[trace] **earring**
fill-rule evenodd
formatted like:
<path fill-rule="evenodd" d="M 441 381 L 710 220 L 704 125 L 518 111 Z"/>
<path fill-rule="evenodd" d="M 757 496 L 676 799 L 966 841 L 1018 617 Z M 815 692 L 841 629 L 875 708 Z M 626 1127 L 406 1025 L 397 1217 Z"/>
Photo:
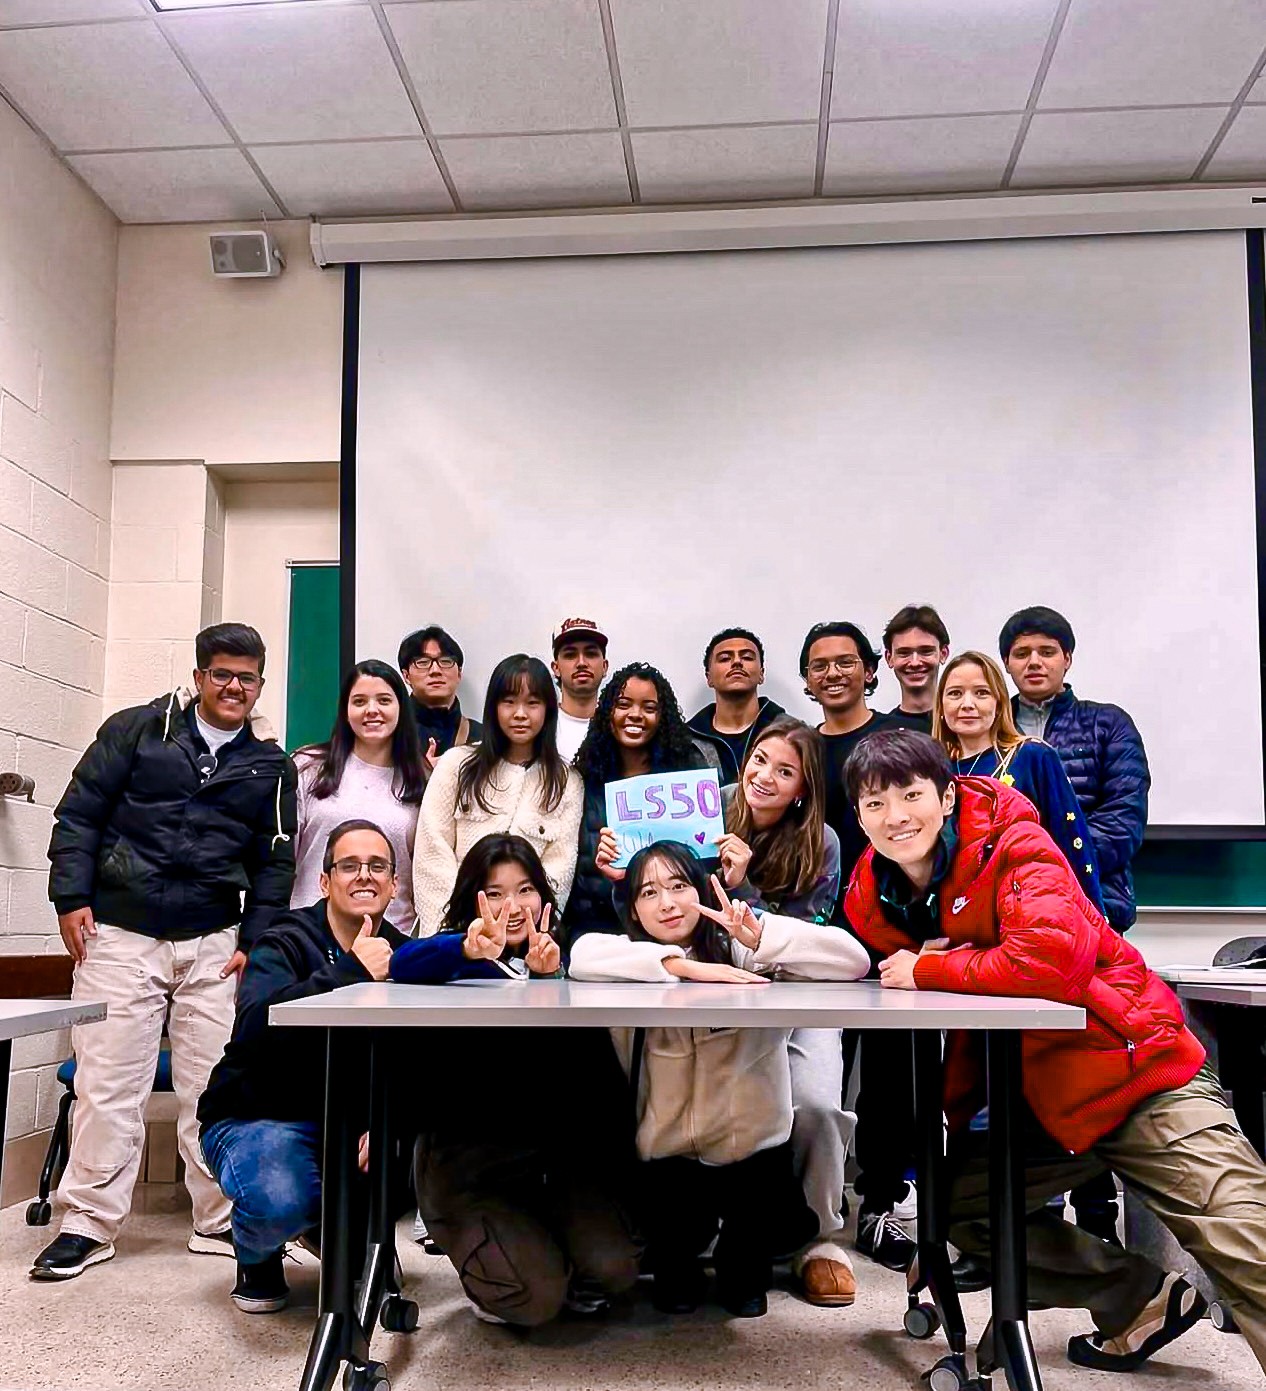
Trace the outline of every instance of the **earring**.
<path fill-rule="evenodd" d="M 804 800 L 802 797 L 794 800 L 793 804 L 793 808 L 798 811 L 802 809 L 804 804 Z"/>

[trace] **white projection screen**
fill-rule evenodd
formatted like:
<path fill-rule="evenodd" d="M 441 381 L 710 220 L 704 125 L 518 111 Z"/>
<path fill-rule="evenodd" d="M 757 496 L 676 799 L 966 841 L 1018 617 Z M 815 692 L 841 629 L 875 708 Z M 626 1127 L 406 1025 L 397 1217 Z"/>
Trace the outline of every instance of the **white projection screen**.
<path fill-rule="evenodd" d="M 805 631 L 818 620 L 853 619 L 877 642 L 886 619 L 907 601 L 936 604 L 955 645 L 996 652 L 1000 624 L 1016 607 L 1046 603 L 1069 616 L 1079 640 L 1070 680 L 1082 696 L 1122 704 L 1140 725 L 1153 770 L 1152 827 L 1251 828 L 1264 823 L 1256 501 L 1245 234 L 1195 233 L 897 246 L 372 266 L 361 269 L 355 471 L 355 653 L 393 659 L 402 634 L 432 621 L 447 627 L 467 651 L 462 706 L 476 715 L 491 666 L 514 650 L 549 656 L 550 631 L 567 615 L 594 617 L 609 632 L 611 664 L 648 659 L 669 675 L 688 717 L 707 697 L 700 658 L 710 633 L 736 623 L 760 633 L 767 647 L 766 694 L 811 719 L 796 660 Z M 890 709 L 899 693 L 886 667 L 874 708 Z"/>

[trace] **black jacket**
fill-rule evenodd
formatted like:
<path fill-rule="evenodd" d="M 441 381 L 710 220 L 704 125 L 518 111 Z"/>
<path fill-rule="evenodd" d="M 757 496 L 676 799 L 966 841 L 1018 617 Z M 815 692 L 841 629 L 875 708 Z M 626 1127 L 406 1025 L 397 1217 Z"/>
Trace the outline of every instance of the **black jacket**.
<path fill-rule="evenodd" d="M 320 1122 L 323 1118 L 326 1063 L 326 1030 L 268 1024 L 270 1005 L 326 993 L 339 987 L 372 979 L 355 955 L 343 951 L 328 924 L 325 898 L 313 905 L 290 911 L 276 919 L 254 944 L 241 978 L 232 1035 L 204 1090 L 196 1112 L 202 1129 L 222 1119 Z M 377 931 L 394 949 L 409 940 L 384 920 Z"/>
<path fill-rule="evenodd" d="M 590 931 L 621 932 L 611 893 L 612 884 L 596 868 L 596 854 L 600 832 L 606 823 L 605 783 L 587 780 L 582 817 L 578 840 L 577 867 L 563 922 L 558 935 L 565 956 L 569 953 L 570 945 L 581 933 Z M 720 755 L 716 740 L 696 737 L 693 741 L 699 757 L 681 768 L 719 767 Z M 718 771 L 718 782 L 725 783 L 722 774 Z"/>
<path fill-rule="evenodd" d="M 713 724 L 716 708 L 713 702 L 697 712 L 687 723 L 693 734 L 704 739 L 716 749 L 720 760 L 719 767 L 720 780 L 723 785 L 738 781 L 740 766 L 729 744 L 716 731 Z M 782 707 L 767 697 L 759 697 L 757 716 L 748 730 L 744 750 L 744 758 L 754 736 L 777 717 L 786 713 Z"/>
<path fill-rule="evenodd" d="M 90 906 L 96 919 L 156 938 L 184 940 L 240 923 L 239 943 L 245 951 L 278 911 L 287 908 L 294 876 L 295 798 L 296 776 L 292 762 L 275 741 L 256 738 L 249 725 L 218 753 L 216 770 L 204 781 L 196 760 L 208 750 L 195 728 L 191 709 L 182 710 L 178 691 L 144 706 L 123 710 L 107 719 L 77 765 L 57 809 L 49 851 L 51 863 L 49 895 L 59 914 Z"/>
<path fill-rule="evenodd" d="M 423 705 L 415 698 L 410 699 L 420 738 L 422 751 L 426 752 L 429 740 L 435 739 L 437 756 L 460 744 L 465 745 L 479 744 L 482 740 L 483 727 L 481 722 L 463 716 L 459 700 L 455 700 L 452 706 L 446 709 L 439 709 Z M 463 720 L 466 727 L 462 738 L 457 737 L 462 734 Z"/>

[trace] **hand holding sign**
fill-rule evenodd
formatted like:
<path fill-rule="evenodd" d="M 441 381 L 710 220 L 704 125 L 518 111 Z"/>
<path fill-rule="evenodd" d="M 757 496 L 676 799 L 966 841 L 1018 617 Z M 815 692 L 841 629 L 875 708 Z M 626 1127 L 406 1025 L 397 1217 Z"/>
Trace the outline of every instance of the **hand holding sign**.
<path fill-rule="evenodd" d="M 615 867 L 615 862 L 620 856 L 620 849 L 614 832 L 608 827 L 604 826 L 600 832 L 595 858 L 595 866 L 601 875 L 614 884 L 623 880 L 625 876 L 625 869 Z"/>
<path fill-rule="evenodd" d="M 720 912 L 700 904 L 699 909 L 700 914 L 719 924 L 741 945 L 753 951 L 759 947 L 762 929 L 751 908 L 746 902 L 730 900 L 715 873 L 709 879 L 721 908 Z"/>
<path fill-rule="evenodd" d="M 605 787 L 607 822 L 620 852 L 611 865 L 623 869 L 635 852 L 657 842 L 671 841 L 688 845 L 701 857 L 710 853 L 709 848 L 724 831 L 720 789 L 714 769 L 697 769 L 671 773 L 649 774 L 608 783 Z"/>
<path fill-rule="evenodd" d="M 558 945 L 549 934 L 551 908 L 545 904 L 538 929 L 529 922 L 525 963 L 530 973 L 538 975 L 551 976 L 557 972 L 561 963 L 561 953 Z"/>
<path fill-rule="evenodd" d="M 506 944 L 507 925 L 510 914 L 510 900 L 506 899 L 499 912 L 494 913 L 483 890 L 476 895 L 480 916 L 469 925 L 463 945 L 463 953 L 468 960 L 496 960 L 501 956 Z"/>

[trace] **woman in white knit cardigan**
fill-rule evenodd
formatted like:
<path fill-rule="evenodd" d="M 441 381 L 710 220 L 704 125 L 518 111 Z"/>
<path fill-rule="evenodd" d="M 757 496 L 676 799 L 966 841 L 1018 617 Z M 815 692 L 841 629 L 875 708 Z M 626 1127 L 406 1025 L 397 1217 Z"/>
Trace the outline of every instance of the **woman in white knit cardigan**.
<path fill-rule="evenodd" d="M 517 653 L 500 662 L 491 676 L 485 702 L 483 743 L 473 747 L 454 748 L 440 757 L 430 776 L 420 812 L 413 858 L 413 897 L 422 936 L 437 932 L 456 879 L 458 865 L 472 846 L 484 836 L 495 832 L 522 836 L 534 846 L 556 893 L 560 908 L 564 907 L 575 875 L 578 835 L 583 803 L 583 785 L 577 772 L 563 764 L 556 747 L 558 703 L 550 673 L 540 659 Z"/>

